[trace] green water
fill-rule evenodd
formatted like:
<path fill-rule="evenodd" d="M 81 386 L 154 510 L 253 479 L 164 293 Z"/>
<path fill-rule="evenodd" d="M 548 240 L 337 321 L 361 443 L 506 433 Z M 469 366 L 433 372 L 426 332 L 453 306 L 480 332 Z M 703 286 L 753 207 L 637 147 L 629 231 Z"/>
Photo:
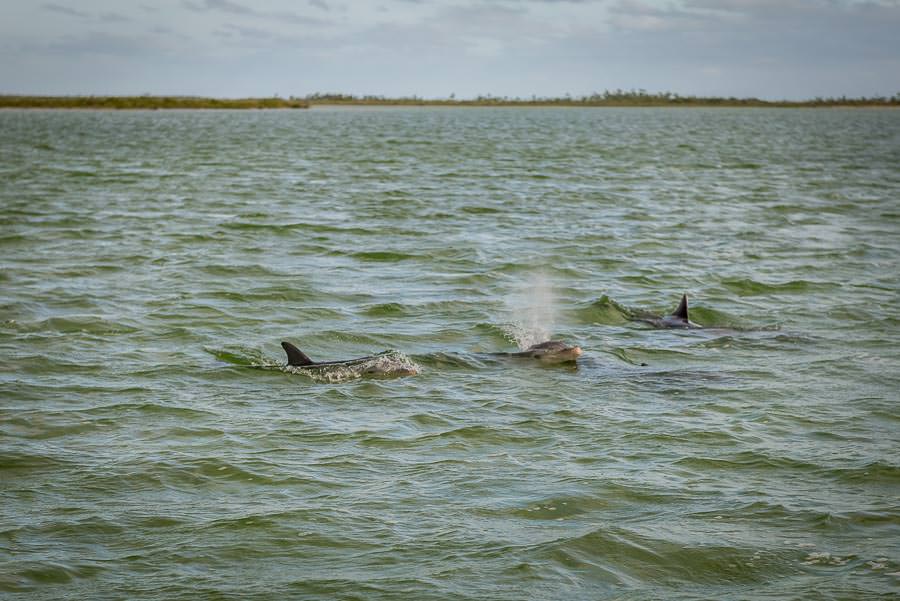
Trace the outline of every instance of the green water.
<path fill-rule="evenodd" d="M 0 112 L 0 596 L 4 599 L 485 599 L 882 599 L 900 595 L 900 335 L 900 112 L 883 110 L 597 109 L 315 109 L 301 112 Z M 420 368 L 416 376 L 318 378 L 282 370 L 281 340 L 291 340 L 315 360 L 348 359 L 387 350 Z M 510 351 L 551 336 L 585 349 L 577 368 L 503 360 L 483 353 Z M 654 330 L 628 317 L 673 310 L 684 291 L 703 330 Z"/>

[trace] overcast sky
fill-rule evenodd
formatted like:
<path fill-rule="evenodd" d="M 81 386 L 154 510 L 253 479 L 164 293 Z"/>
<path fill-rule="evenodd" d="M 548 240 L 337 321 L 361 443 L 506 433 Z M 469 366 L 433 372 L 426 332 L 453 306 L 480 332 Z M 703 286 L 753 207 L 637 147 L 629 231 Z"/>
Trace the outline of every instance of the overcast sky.
<path fill-rule="evenodd" d="M 428 97 L 520 96 L 574 96 L 616 88 L 707 95 L 800 99 L 822 96 L 892 95 L 900 92 L 900 0 L 211 0 L 0 0 L 0 93 L 51 94 L 183 94 L 227 97 L 304 95 L 319 92 Z"/>

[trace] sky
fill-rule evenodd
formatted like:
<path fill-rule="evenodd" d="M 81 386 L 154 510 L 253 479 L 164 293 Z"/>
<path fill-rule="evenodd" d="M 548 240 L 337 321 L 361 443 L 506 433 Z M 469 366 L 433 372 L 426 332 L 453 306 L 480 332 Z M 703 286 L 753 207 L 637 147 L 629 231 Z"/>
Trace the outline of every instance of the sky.
<path fill-rule="evenodd" d="M 320 93 L 438 98 L 578 96 L 620 88 L 697 95 L 756 97 L 774 100 L 845 96 L 891 96 L 900 92 L 900 0 L 178 0 L 0 0 L 0 94 L 189 95 L 224 97 L 302 96 Z"/>

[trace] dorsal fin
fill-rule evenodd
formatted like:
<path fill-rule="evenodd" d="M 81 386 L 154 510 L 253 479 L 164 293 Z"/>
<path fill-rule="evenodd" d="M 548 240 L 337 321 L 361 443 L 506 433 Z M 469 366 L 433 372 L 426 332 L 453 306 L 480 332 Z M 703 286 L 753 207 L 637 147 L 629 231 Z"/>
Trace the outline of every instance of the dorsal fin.
<path fill-rule="evenodd" d="M 689 320 L 688 311 L 688 300 L 686 294 L 683 294 L 681 301 L 677 308 L 672 315 L 681 319 L 687 321 Z"/>
<path fill-rule="evenodd" d="M 310 365 L 314 363 L 309 357 L 295 346 L 288 342 L 282 340 L 281 344 L 287 355 L 288 359 L 288 366 L 301 366 Z"/>

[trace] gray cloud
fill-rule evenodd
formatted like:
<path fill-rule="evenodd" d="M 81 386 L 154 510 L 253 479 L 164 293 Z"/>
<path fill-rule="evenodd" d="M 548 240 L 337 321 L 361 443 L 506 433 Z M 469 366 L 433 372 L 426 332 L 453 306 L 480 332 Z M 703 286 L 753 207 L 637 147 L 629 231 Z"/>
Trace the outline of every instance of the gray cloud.
<path fill-rule="evenodd" d="M 381 0 L 379 7 L 363 0 L 271 0 L 168 0 L 163 4 L 110 5 L 107 0 L 50 1 L 22 7 L 20 21 L 0 22 L 0 41 L 6 58 L 0 65 L 0 80 L 12 90 L 27 85 L 65 93 L 94 86 L 113 93 L 106 70 L 115 64 L 121 85 L 153 92 L 162 88 L 188 93 L 251 94 L 274 89 L 297 94 L 325 89 L 358 93 L 439 95 L 443 94 L 552 95 L 631 87 L 684 93 L 802 98 L 818 95 L 894 94 L 900 77 L 900 3 L 896 0 L 423 0 Z"/>
<path fill-rule="evenodd" d="M 74 9 L 64 6 L 52 3 L 45 3 L 40 7 L 45 10 L 68 16 L 86 20 L 94 20 L 105 23 L 123 23 L 132 20 L 118 12 L 108 12 L 98 15 Z"/>
<path fill-rule="evenodd" d="M 81 18 L 90 18 L 90 15 L 86 13 L 69 7 L 51 3 L 46 3 L 40 6 L 41 8 L 48 11 L 70 16 Z"/>
<path fill-rule="evenodd" d="M 229 23 L 213 32 L 216 37 L 229 41 L 229 42 L 248 43 L 248 45 L 257 46 L 263 41 L 267 44 L 273 40 L 274 36 L 273 32 L 262 28 L 238 25 Z"/>
<path fill-rule="evenodd" d="M 610 8 L 610 14 L 609 25 L 615 29 L 623 31 L 687 31 L 700 29 L 719 18 L 699 12 L 687 10 L 670 5 L 662 8 L 639 0 L 621 0 Z"/>
<path fill-rule="evenodd" d="M 247 7 L 228 0 L 203 0 L 200 2 L 195 2 L 190 0 L 186 0 L 182 3 L 187 7 L 196 11 L 219 11 L 231 14 L 240 15 L 255 15 L 258 13 Z"/>
<path fill-rule="evenodd" d="M 118 13 L 111 12 L 100 15 L 99 20 L 105 23 L 123 23 L 132 21 L 132 19 Z"/>
<path fill-rule="evenodd" d="M 108 55 L 116 57 L 140 57 L 159 53 L 164 49 L 156 40 L 148 36 L 117 35 L 106 32 L 92 31 L 80 36 L 67 36 L 44 47 L 49 52 L 67 56 L 80 55 Z"/>
<path fill-rule="evenodd" d="M 183 6 L 191 10 L 199 12 L 219 12 L 233 15 L 244 16 L 267 20 L 272 20 L 294 24 L 316 26 L 327 25 L 331 22 L 315 17 L 310 17 L 287 11 L 259 11 L 228 0 L 203 0 L 199 2 L 190 0 L 183 0 Z"/>
<path fill-rule="evenodd" d="M 821 0 L 721 0 L 687 0 L 682 6 L 672 5 L 660 8 L 638 0 L 622 0 L 611 8 L 610 25 L 639 39 L 648 49 L 668 47 L 668 52 L 716 52 L 721 58 L 793 61 L 800 57 L 819 61 L 825 57 L 842 59 L 878 55 L 889 57 L 900 56 L 900 5 L 871 2 L 844 4 Z"/>
<path fill-rule="evenodd" d="M 276 48 L 294 40 L 292 38 L 288 39 L 274 31 L 265 28 L 231 23 L 228 23 L 214 31 L 214 35 L 220 38 L 236 42 L 242 42 L 257 47 L 261 45 L 269 47 Z"/>
<path fill-rule="evenodd" d="M 530 47 L 560 32 L 553 24 L 539 22 L 529 17 L 527 9 L 521 6 L 485 3 L 481 4 L 450 5 L 416 23 L 383 22 L 356 32 L 347 42 L 357 46 L 369 46 L 382 52 L 423 53 L 451 53 L 461 56 L 466 54 L 480 56 L 499 53 L 513 47 Z"/>

